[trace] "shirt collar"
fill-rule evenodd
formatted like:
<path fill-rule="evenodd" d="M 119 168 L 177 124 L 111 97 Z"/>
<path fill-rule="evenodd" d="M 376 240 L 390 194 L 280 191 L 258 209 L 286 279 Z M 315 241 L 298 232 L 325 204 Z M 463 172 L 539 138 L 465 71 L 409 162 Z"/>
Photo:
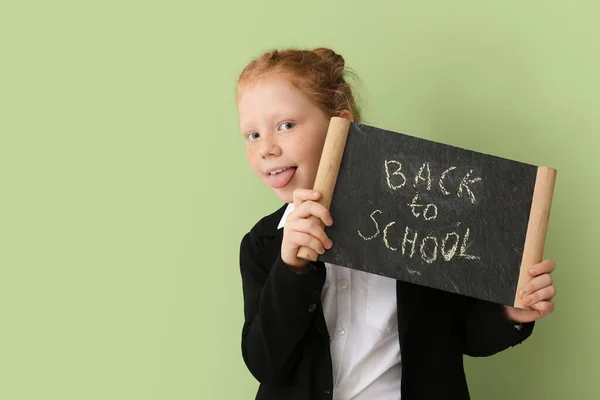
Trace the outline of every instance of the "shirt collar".
<path fill-rule="evenodd" d="M 292 203 L 288 203 L 288 206 L 287 206 L 281 219 L 277 228 L 278 229 L 280 229 L 284 227 L 287 216 L 293 211 L 294 211 L 294 204 Z"/>

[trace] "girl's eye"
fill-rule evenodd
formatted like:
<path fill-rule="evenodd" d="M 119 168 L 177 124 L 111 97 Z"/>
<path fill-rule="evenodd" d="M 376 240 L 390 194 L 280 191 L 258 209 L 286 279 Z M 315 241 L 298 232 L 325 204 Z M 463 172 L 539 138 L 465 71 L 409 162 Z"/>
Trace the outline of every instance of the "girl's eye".
<path fill-rule="evenodd" d="M 260 136 L 258 132 L 253 132 L 249 134 L 247 135 L 249 136 L 247 136 L 250 141 L 254 141 L 254 140 L 258 139 L 259 135 Z"/>
<path fill-rule="evenodd" d="M 292 129 L 295 125 L 295 123 L 291 122 L 284 122 L 278 127 L 283 130 L 288 130 Z"/>

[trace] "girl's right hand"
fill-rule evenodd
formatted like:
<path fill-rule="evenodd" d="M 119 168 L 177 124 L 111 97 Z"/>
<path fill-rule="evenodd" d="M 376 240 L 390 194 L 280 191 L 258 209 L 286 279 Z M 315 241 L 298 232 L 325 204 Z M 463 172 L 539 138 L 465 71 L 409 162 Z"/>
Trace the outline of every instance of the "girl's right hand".
<path fill-rule="evenodd" d="M 332 248 L 332 243 L 321 226 L 309 218 L 313 216 L 321 220 L 327 226 L 331 226 L 333 222 L 329 210 L 322 205 L 316 202 L 321 197 L 321 193 L 306 189 L 295 189 L 293 195 L 294 207 L 294 211 L 289 214 L 285 222 L 281 253 L 282 260 L 298 274 L 302 274 L 307 272 L 308 260 L 301 259 L 297 257 L 298 250 L 302 246 L 306 246 L 312 249 L 319 254 L 323 254 L 325 250 Z"/>

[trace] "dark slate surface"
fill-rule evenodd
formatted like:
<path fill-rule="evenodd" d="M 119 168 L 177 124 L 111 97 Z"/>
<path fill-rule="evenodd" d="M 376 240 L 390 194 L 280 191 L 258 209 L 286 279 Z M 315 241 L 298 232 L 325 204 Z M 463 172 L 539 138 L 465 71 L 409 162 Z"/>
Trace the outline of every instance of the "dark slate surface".
<path fill-rule="evenodd" d="M 320 260 L 426 286 L 508 305 L 513 305 L 537 170 L 536 166 L 459 148 L 361 124 L 352 122 L 331 206 L 334 225 L 325 229 L 335 245 Z M 415 234 L 414 251 L 412 242 Z"/>

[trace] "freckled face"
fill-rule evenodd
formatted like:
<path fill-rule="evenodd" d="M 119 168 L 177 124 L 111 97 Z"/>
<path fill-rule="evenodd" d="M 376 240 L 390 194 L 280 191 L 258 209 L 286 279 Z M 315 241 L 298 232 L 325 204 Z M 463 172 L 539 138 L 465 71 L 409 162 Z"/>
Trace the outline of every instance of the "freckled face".
<path fill-rule="evenodd" d="M 238 109 L 241 132 L 246 143 L 247 158 L 254 173 L 284 201 L 289 203 L 293 202 L 293 191 L 297 188 L 312 189 L 314 182 L 329 123 L 327 116 L 304 94 L 283 78 L 273 76 L 263 78 L 247 86 L 243 86 L 238 97 Z"/>

